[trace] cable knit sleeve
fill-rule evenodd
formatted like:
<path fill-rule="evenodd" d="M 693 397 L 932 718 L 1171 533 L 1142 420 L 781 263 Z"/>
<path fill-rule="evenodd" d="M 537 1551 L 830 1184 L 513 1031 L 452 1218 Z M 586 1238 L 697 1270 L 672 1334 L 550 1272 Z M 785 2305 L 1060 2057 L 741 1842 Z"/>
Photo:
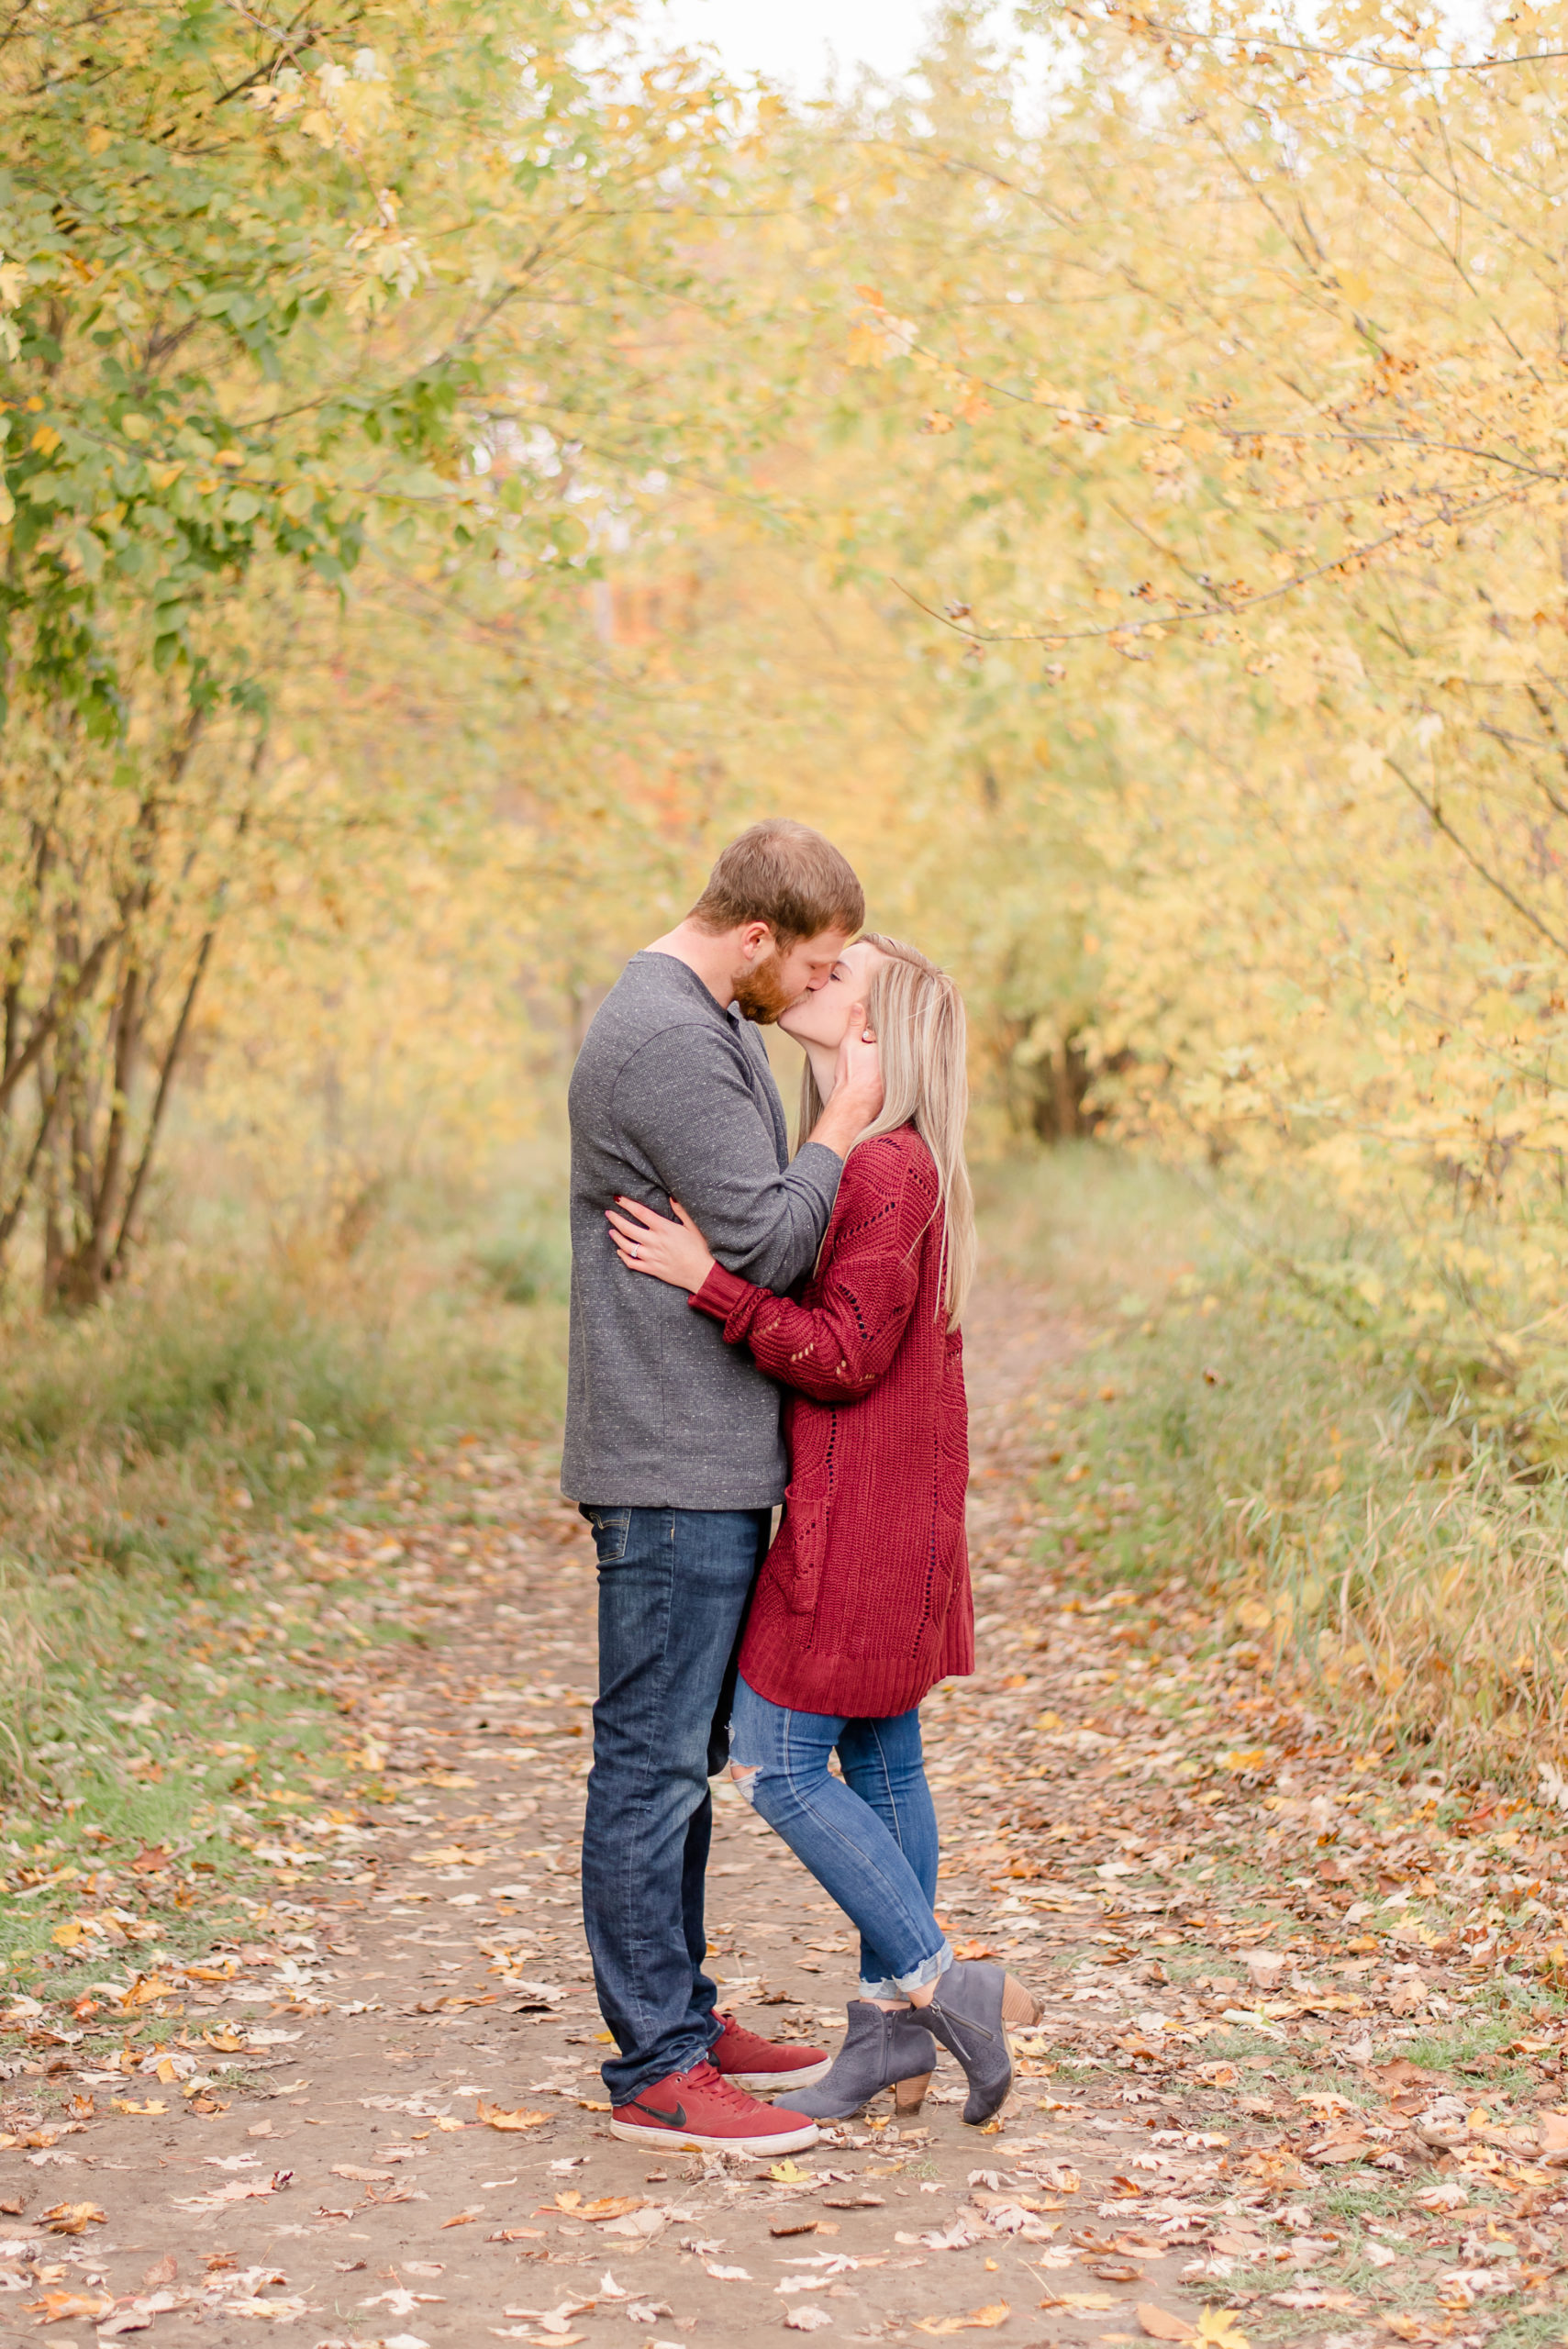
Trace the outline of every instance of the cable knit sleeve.
<path fill-rule="evenodd" d="M 716 1265 L 690 1304 L 722 1322 L 726 1341 L 747 1344 L 759 1366 L 779 1383 L 822 1400 L 852 1401 L 869 1393 L 889 1368 L 907 1324 L 918 1286 L 923 1241 L 935 1224 L 937 1208 L 934 1172 L 923 1144 L 906 1150 L 891 1136 L 861 1146 L 848 1160 L 812 1304 L 796 1304 Z"/>

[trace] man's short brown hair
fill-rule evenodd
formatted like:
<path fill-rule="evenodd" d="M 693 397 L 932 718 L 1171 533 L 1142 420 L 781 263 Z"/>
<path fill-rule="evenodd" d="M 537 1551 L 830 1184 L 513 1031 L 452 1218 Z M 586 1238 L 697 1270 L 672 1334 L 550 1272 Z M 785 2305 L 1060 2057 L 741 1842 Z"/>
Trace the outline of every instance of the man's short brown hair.
<path fill-rule="evenodd" d="M 833 929 L 851 935 L 862 927 L 865 916 L 863 890 L 847 859 L 819 833 L 792 819 L 781 818 L 759 821 L 723 850 L 703 892 L 687 918 L 710 933 L 719 934 L 752 921 L 766 921 L 783 949 Z"/>

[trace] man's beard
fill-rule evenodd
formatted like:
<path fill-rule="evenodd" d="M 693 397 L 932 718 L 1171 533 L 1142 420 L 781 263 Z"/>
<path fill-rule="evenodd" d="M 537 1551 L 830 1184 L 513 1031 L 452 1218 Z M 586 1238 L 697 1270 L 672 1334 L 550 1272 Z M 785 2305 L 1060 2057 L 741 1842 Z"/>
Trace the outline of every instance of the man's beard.
<path fill-rule="evenodd" d="M 776 964 L 769 962 L 734 981 L 734 1001 L 744 1018 L 759 1025 L 774 1024 L 796 999 L 796 995 L 788 991 L 780 984 Z"/>

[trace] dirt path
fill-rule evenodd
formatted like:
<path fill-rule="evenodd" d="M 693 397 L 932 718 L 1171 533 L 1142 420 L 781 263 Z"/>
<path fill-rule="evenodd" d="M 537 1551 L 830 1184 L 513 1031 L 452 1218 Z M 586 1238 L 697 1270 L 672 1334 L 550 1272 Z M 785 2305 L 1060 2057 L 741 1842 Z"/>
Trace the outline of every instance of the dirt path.
<path fill-rule="evenodd" d="M 423 1645 L 376 1657 L 360 1714 L 395 1797 L 361 1827 L 270 1847 L 278 1889 L 255 1934 L 147 1987 L 124 2070 L 97 2070 L 41 2028 L 0 2117 L 0 2338 L 77 2344 L 140 2331 L 160 2345 L 251 2343 L 269 2322 L 305 2344 L 611 2343 L 698 2349 L 814 2330 L 826 2341 L 916 2341 L 973 2328 L 1011 2343 L 1291 2338 L 1364 2349 L 1378 2341 L 1560 2336 L 1560 2000 L 1546 1987 L 1560 1860 L 1529 1813 L 1390 1784 L 1274 1695 L 1250 1653 L 1195 1662 L 1206 1623 L 1183 1589 L 1082 1596 L 1031 1564 L 1052 1523 L 1032 1484 L 1042 1405 L 1080 1391 L 1079 1334 L 1016 1290 L 973 1317 L 974 1555 L 982 1665 L 929 1705 L 929 1744 L 944 1831 L 943 1917 L 963 1952 L 1004 1954 L 1048 2002 L 1000 2130 L 966 2130 L 951 2065 L 916 2127 L 897 2131 L 885 2106 L 787 2165 L 650 2155 L 609 2138 L 596 2067 L 604 2046 L 581 1932 L 575 1871 L 594 1673 L 592 1552 L 539 1458 L 473 1452 L 470 1523 L 407 1511 L 398 1571 Z M 743 2018 L 772 2033 L 832 2037 L 853 1984 L 851 1932 L 776 1840 L 723 1788 L 709 1887 L 713 1962 Z"/>

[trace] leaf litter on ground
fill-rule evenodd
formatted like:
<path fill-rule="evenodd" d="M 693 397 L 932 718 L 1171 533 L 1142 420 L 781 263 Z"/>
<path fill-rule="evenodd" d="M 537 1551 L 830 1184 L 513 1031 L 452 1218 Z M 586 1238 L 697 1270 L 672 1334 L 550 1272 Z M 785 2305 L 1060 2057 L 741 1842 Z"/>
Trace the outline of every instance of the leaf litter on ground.
<path fill-rule="evenodd" d="M 1176 1578 L 1130 1584 L 1037 1562 L 1062 1512 L 1040 1468 L 1040 1419 L 1084 1393 L 1075 1357 L 1049 1348 L 1024 1377 L 976 1382 L 974 1550 L 982 1669 L 928 1705 L 928 1753 L 945 1828 L 939 1905 L 952 1939 L 994 1950 L 1042 1995 L 1041 2020 L 1017 2044 L 1018 2087 L 999 2134 L 983 2140 L 958 2123 L 945 2069 L 918 2126 L 900 2132 L 885 2111 L 828 2132 L 810 2154 L 743 2168 L 687 2163 L 651 2203 L 634 2162 L 597 2138 L 601 2044 L 573 1915 L 574 1764 L 592 1665 L 565 1653 L 588 1571 L 539 1465 L 494 1453 L 483 1475 L 508 1501 L 454 1563 L 449 1520 L 410 1497 L 384 1598 L 429 1645 L 366 1652 L 348 1714 L 359 1779 L 345 1820 L 280 1804 L 267 1890 L 194 1954 L 81 1973 L 73 1945 L 8 2002 L 14 2070 L 0 2108 L 0 2138 L 44 2168 L 158 2118 L 183 2131 L 249 2126 L 313 2135 L 312 2088 L 266 2071 L 284 2038 L 319 2072 L 326 2046 L 350 2042 L 410 2088 L 358 2099 L 408 2127 L 426 2181 L 451 2185 L 420 2222 L 430 2248 L 492 2243 L 518 2262 L 578 2261 L 608 2231 L 639 2259 L 639 2292 L 585 2285 L 582 2302 L 507 2290 L 467 2253 L 442 2283 L 453 2322 L 506 2310 L 515 2337 L 562 2342 L 583 2309 L 679 2310 L 694 2296 L 676 2241 L 695 2241 L 714 2320 L 808 2206 L 843 2211 L 870 2289 L 913 2334 L 1002 2329 L 996 2309 L 1038 2304 L 1091 2341 L 1105 2330 L 1241 2349 L 1247 2335 L 1381 2323 L 1396 2339 L 1480 2341 L 1516 2312 L 1536 2323 L 1560 2306 L 1568 2109 L 1562 2087 L 1565 1820 L 1557 1804 L 1441 1783 L 1339 1734 L 1251 1653 L 1209 1652 L 1200 1596 Z M 808 2037 L 828 2021 L 821 1976 L 848 1936 L 746 1818 L 719 1804 L 740 1892 L 709 1885 L 716 1965 L 758 2028 Z M 67 2197 L 0 2250 L 24 2285 L 107 2214 Z M 322 2122 L 320 2167 L 376 2200 L 403 2165 L 342 2121 Z M 228 2185 L 168 2202 L 239 2228 L 288 2182 L 255 2156 Z M 517 2140 L 506 2163 L 537 2162 L 497 2221 L 462 2151 L 496 2130 Z M 167 2116 L 71 2112 L 104 2077 L 168 2081 Z M 491 2087 L 432 2061 L 516 2041 L 528 2051 Z M 282 2275 L 210 2300 L 275 2312 L 302 2299 Z M 517 1618 L 513 1527 L 530 1543 L 534 1616 Z M 769 2321 L 808 2332 L 837 2321 L 806 2291 Z M 987 2257 L 1008 2289 L 984 2302 L 962 2288 L 963 2261 Z M 546 2195 L 547 2170 L 596 2183 Z M 146 2165 L 127 2133 L 114 2159 Z"/>

